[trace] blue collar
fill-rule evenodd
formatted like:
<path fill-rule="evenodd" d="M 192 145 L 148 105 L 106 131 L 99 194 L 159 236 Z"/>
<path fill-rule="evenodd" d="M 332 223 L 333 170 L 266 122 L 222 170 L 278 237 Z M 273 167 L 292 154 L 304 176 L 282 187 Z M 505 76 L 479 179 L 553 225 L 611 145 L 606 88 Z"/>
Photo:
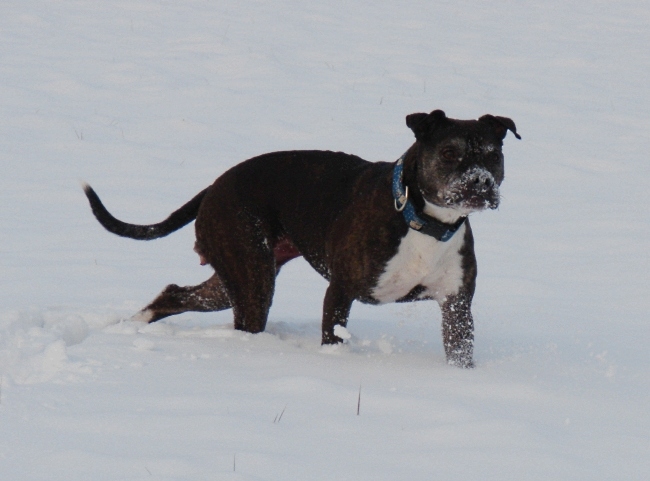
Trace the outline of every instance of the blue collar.
<path fill-rule="evenodd" d="M 406 153 L 399 158 L 393 170 L 392 190 L 395 208 L 398 212 L 402 212 L 404 218 L 408 226 L 413 229 L 422 233 L 433 237 L 439 241 L 445 242 L 451 239 L 457 231 L 466 220 L 466 216 L 460 218 L 453 224 L 446 224 L 424 213 L 417 213 L 412 203 L 408 198 L 408 187 L 404 187 L 403 182 L 403 162 L 406 156 Z"/>

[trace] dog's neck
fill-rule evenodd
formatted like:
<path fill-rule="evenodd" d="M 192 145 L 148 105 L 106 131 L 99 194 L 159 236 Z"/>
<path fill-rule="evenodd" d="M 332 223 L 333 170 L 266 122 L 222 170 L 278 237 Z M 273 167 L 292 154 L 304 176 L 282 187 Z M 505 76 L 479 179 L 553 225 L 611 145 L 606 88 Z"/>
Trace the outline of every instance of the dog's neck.
<path fill-rule="evenodd" d="M 470 212 L 464 209 L 460 209 L 437 206 L 424 199 L 424 207 L 422 211 L 429 216 L 440 221 L 440 222 L 448 224 L 454 224 L 462 217 L 467 217 Z"/>
<path fill-rule="evenodd" d="M 395 163 L 392 176 L 392 191 L 395 209 L 402 214 L 406 223 L 410 228 L 435 238 L 439 241 L 445 242 L 450 240 L 467 218 L 454 209 L 438 207 L 426 201 L 415 184 L 411 184 L 414 196 L 410 198 L 408 187 L 404 183 L 405 161 L 411 149 Z M 413 200 L 423 206 L 419 210 Z"/>

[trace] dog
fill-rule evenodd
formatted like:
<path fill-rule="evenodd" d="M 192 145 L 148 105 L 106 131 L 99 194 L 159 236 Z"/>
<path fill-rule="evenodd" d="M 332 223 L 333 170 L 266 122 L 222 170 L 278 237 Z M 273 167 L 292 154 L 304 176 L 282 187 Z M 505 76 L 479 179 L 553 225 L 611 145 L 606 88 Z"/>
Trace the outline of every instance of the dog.
<path fill-rule="evenodd" d="M 439 303 L 442 314 L 442 332 L 447 363 L 466 368 L 473 367 L 473 322 L 471 307 L 477 273 L 473 236 L 468 217 L 469 213 L 499 207 L 499 187 L 504 178 L 503 140 L 509 130 L 520 139 L 512 119 L 487 114 L 476 120 L 450 119 L 441 109 L 428 113 L 416 113 L 406 116 L 406 124 L 415 134 L 415 143 L 395 162 L 370 162 L 349 154 L 327 151 L 290 151 L 269 153 L 246 160 L 222 174 L 216 181 L 160 223 L 151 225 L 132 225 L 113 218 L 89 184 L 83 186 L 94 215 L 105 229 L 120 236 L 143 240 L 164 237 L 195 220 L 196 250 L 202 265 L 208 264 L 215 270 L 211 278 L 196 286 L 181 287 L 172 283 L 134 317 L 147 323 L 187 311 L 207 312 L 233 308 L 235 329 L 253 333 L 264 331 L 272 301 L 276 277 L 284 264 L 300 255 L 329 282 L 324 299 L 322 322 L 322 344 L 341 343 L 343 334 L 353 301 L 375 304 L 433 299 Z"/>

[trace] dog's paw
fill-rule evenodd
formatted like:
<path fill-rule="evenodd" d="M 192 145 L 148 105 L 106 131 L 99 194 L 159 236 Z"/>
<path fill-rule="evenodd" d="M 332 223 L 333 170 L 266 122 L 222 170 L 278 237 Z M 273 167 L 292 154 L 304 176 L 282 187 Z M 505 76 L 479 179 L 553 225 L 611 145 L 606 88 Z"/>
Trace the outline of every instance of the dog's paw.
<path fill-rule="evenodd" d="M 322 336 L 322 341 L 321 343 L 323 346 L 328 345 L 333 345 L 344 344 L 348 342 L 352 337 L 348 330 L 343 326 L 337 323 L 331 331 L 323 331 Z"/>
<path fill-rule="evenodd" d="M 132 321 L 139 322 L 148 323 L 152 320 L 153 316 L 153 312 L 152 311 L 148 309 L 143 309 L 145 310 L 140 311 L 132 316 L 130 319 Z"/>
<path fill-rule="evenodd" d="M 475 365 L 471 357 L 472 356 L 453 356 L 448 358 L 447 359 L 447 364 L 457 367 L 467 369 L 474 369 Z"/>

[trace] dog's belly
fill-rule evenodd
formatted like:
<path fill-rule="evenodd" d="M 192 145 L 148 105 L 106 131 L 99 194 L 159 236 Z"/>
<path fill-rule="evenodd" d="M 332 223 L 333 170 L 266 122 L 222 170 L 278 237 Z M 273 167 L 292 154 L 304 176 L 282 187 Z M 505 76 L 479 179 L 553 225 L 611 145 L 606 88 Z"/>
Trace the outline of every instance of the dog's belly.
<path fill-rule="evenodd" d="M 458 293 L 463 280 L 462 259 L 459 251 L 463 245 L 466 227 L 464 224 L 449 241 L 445 242 L 438 241 L 432 237 L 410 229 L 406 236 L 402 238 L 396 255 L 387 262 L 385 268 L 372 292 L 372 297 L 380 303 L 394 302 L 404 298 L 410 294 L 416 294 L 412 299 L 409 295 L 409 300 L 432 298 L 441 301 L 449 295 Z"/>

